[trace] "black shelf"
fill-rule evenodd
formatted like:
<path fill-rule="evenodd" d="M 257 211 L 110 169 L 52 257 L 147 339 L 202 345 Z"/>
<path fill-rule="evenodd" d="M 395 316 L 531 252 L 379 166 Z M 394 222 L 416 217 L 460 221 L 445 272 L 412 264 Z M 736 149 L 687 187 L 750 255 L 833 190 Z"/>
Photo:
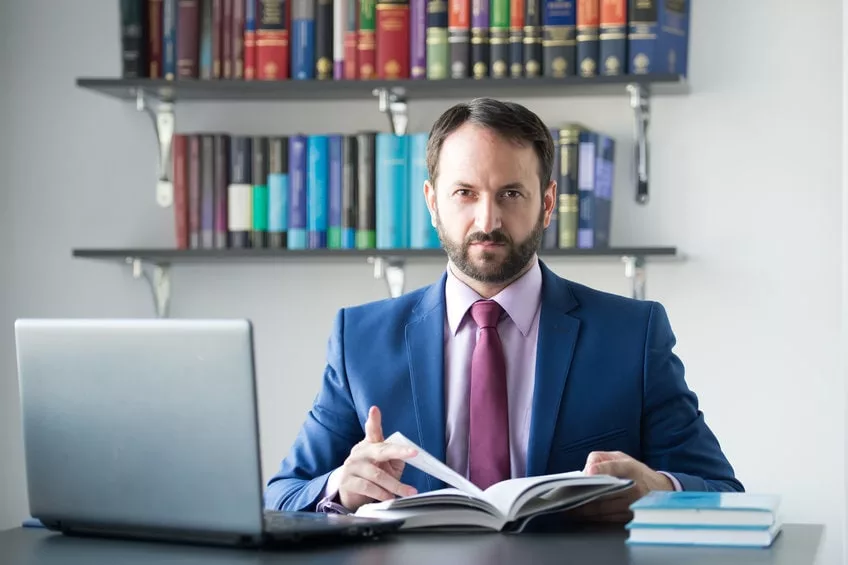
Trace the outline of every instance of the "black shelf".
<path fill-rule="evenodd" d="M 140 90 L 147 96 L 170 102 L 182 100 L 199 101 L 224 101 L 364 100 L 373 98 L 375 88 L 401 88 L 409 99 L 432 99 L 469 98 L 484 95 L 502 97 L 520 96 L 524 97 L 578 95 L 622 95 L 627 84 L 637 84 L 649 87 L 653 94 L 688 94 L 688 85 L 683 76 L 676 74 L 657 74 L 653 75 L 638 75 L 550 78 L 459 79 L 429 80 L 424 79 L 332 81 L 303 80 L 266 81 L 178 79 L 173 81 L 161 79 L 77 78 L 76 85 L 120 100 L 135 101 Z"/>
<path fill-rule="evenodd" d="M 254 260 L 312 260 L 365 259 L 371 257 L 397 258 L 401 259 L 446 258 L 443 249 L 398 249 L 390 250 L 368 249 L 316 249 L 298 250 L 259 248 L 235 249 L 190 249 L 186 250 L 163 248 L 127 248 L 125 249 L 73 249 L 73 257 L 106 260 L 117 260 L 138 259 L 155 263 L 198 262 L 220 262 Z M 604 249 L 569 249 L 541 250 L 538 255 L 542 258 L 610 258 L 630 256 L 647 257 L 677 257 L 677 247 L 616 247 Z"/>

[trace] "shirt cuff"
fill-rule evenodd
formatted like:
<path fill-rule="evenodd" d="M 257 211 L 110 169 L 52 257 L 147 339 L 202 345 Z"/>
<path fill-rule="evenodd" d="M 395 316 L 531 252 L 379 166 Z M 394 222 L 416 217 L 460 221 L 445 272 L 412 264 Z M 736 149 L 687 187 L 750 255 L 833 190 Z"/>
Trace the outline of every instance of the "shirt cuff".
<path fill-rule="evenodd" d="M 329 476 L 323 492 L 323 496 L 316 506 L 316 512 L 343 514 L 351 514 L 350 510 L 341 505 L 338 495 L 338 491 L 340 479 L 340 469 L 336 468 Z"/>
<path fill-rule="evenodd" d="M 672 483 L 675 491 L 682 491 L 683 489 L 681 484 L 675 476 L 670 473 L 662 471 L 657 471 L 660 473 L 668 477 Z"/>

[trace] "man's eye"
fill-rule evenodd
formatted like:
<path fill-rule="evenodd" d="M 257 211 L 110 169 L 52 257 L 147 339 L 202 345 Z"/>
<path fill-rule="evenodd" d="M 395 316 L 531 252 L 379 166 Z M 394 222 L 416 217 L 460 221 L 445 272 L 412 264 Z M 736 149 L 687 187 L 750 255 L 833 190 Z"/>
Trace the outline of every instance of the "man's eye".
<path fill-rule="evenodd" d="M 508 198 L 517 198 L 521 196 L 520 192 L 516 190 L 507 190 L 509 191 L 505 191 L 504 195 Z"/>
<path fill-rule="evenodd" d="M 470 190 L 464 189 L 459 189 L 454 193 L 458 196 L 463 197 L 470 197 L 472 194 Z"/>

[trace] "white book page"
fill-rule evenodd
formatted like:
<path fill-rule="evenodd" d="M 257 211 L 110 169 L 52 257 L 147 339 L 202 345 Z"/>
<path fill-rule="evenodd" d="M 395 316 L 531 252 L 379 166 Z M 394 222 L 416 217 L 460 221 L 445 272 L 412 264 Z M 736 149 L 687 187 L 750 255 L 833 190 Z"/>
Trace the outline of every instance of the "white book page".
<path fill-rule="evenodd" d="M 476 486 L 407 438 L 401 432 L 396 432 L 387 437 L 385 442 L 415 448 L 418 452 L 416 456 L 406 460 L 406 463 L 445 482 L 450 485 L 467 493 L 480 498 L 486 498 L 483 491 Z"/>

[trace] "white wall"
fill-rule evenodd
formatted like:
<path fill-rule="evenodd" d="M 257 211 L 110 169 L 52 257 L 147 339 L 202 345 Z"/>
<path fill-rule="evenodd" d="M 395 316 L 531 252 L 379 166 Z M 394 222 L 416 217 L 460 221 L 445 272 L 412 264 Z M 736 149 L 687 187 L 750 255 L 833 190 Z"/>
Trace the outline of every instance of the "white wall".
<path fill-rule="evenodd" d="M 652 202 L 646 209 L 635 205 L 624 182 L 616 186 L 614 243 L 676 244 L 691 257 L 686 263 L 651 265 L 647 293 L 667 306 L 691 384 L 699 394 L 706 416 L 748 490 L 782 493 L 787 521 L 824 523 L 829 528 L 820 563 L 838 563 L 841 557 L 845 490 L 845 394 L 838 339 L 840 334 L 841 216 L 842 99 L 840 0 L 821 0 L 800 10 L 791 0 L 696 1 L 692 25 L 691 96 L 654 99 L 652 110 Z M 148 118 L 125 104 L 74 88 L 76 76 L 114 76 L 119 72 L 117 4 L 85 0 L 69 3 L 32 0 L 7 5 L 11 26 L 5 51 L 16 58 L 3 75 L 14 88 L 11 101 L 0 105 L 0 122 L 10 124 L 13 135 L 0 136 L 9 160 L 14 290 L 6 295 L 14 316 L 151 316 L 149 291 L 120 265 L 70 259 L 71 247 L 167 246 L 173 244 L 172 211 L 156 208 L 153 196 L 155 145 Z M 384 296 L 384 287 L 365 264 L 349 260 L 342 264 L 198 265 L 174 270 L 174 317 L 241 316 L 252 318 L 256 326 L 265 474 L 274 473 L 317 389 L 332 315 L 338 307 Z M 210 104 L 178 108 L 178 128 L 263 133 L 346 131 L 387 126 L 375 103 Z M 625 94 L 607 99 L 524 99 L 550 123 L 579 119 L 620 139 L 618 176 L 624 180 L 631 151 L 631 116 Z M 9 436 L 0 446 L 0 525 L 13 525 L 24 513 L 20 495 L 24 488 L 17 424 L 5 422 L 16 412 L 17 390 L 12 366 L 0 375 L 0 413 Z M 587 284 L 620 293 L 629 292 L 619 263 L 577 263 L 551 262 L 557 272 Z M 412 104 L 411 130 L 423 131 L 451 101 Z M 409 268 L 410 288 L 435 280 L 444 265 L 430 260 Z M 7 331 L 0 343 L 0 359 L 11 359 L 13 345 Z"/>

